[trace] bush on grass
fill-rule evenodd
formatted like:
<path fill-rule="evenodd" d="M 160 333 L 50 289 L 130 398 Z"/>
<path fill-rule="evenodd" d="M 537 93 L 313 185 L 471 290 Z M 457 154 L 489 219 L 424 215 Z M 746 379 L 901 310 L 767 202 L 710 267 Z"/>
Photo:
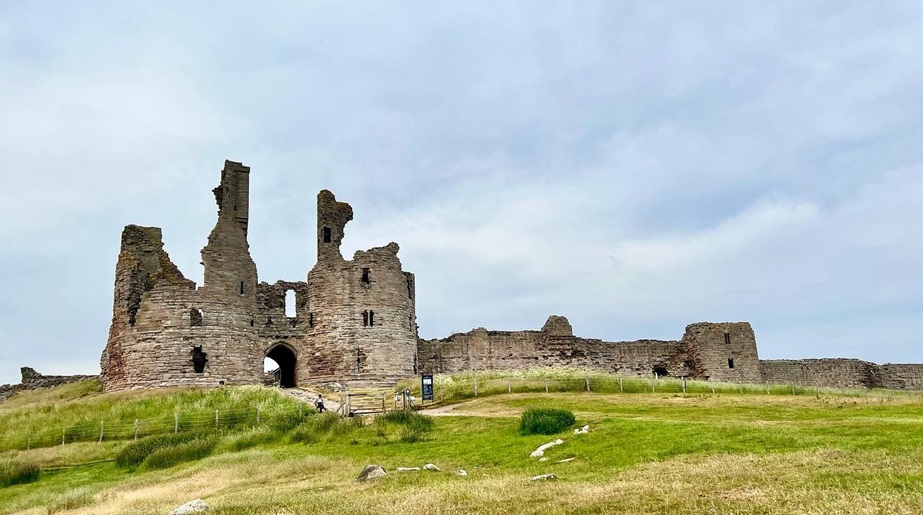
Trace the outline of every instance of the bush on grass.
<path fill-rule="evenodd" d="M 575 421 L 575 416 L 570 410 L 558 408 L 528 408 L 523 413 L 521 417 L 519 429 L 520 434 L 525 435 L 539 434 L 548 435 L 559 433 L 574 425 Z"/>

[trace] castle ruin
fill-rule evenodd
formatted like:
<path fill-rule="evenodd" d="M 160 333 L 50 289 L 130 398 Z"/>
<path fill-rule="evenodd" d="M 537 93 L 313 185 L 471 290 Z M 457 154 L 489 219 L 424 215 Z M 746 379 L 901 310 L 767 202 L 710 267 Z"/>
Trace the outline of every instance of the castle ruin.
<path fill-rule="evenodd" d="M 317 195 L 317 261 L 304 281 L 260 282 L 247 240 L 249 209 L 249 167 L 226 160 L 219 186 L 214 189 L 218 210 L 217 222 L 201 252 L 205 283 L 199 287 L 181 273 L 163 248 L 161 228 L 130 225 L 123 230 L 115 277 L 113 316 L 107 344 L 101 356 L 101 376 L 105 391 L 171 386 L 209 386 L 264 383 L 264 358 L 270 358 L 279 364 L 275 382 L 284 387 L 327 381 L 350 383 L 389 383 L 424 372 L 449 373 L 471 370 L 501 370 L 536 366 L 569 365 L 639 376 L 660 375 L 726 382 L 794 384 L 816 386 L 910 388 L 923 390 L 923 365 L 880 365 L 852 359 L 795 360 L 759 360 L 754 331 L 748 322 L 689 324 L 680 340 L 612 342 L 576 337 L 566 317 L 551 316 L 540 331 L 492 331 L 482 328 L 436 340 L 419 339 L 417 330 L 414 275 L 401 269 L 397 242 L 355 253 L 350 261 L 339 252 L 346 224 L 354 218 L 352 208 L 325 189 Z M 286 316 L 286 295 L 294 292 L 294 316 Z"/>

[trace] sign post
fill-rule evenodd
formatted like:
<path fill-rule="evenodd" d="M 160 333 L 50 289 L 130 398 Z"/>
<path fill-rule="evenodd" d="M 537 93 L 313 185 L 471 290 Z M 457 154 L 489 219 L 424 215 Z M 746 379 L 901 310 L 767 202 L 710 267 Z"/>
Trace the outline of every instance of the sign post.
<path fill-rule="evenodd" d="M 421 377 L 421 383 L 422 399 L 425 403 L 426 400 L 433 401 L 434 399 L 434 391 L 433 376 L 430 374 L 423 374 Z"/>

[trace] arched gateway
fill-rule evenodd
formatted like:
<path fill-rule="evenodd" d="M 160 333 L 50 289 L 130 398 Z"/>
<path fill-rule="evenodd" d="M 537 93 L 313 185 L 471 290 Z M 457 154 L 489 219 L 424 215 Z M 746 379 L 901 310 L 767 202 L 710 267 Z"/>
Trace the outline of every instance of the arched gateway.
<path fill-rule="evenodd" d="M 276 372 L 276 376 L 279 386 L 286 388 L 297 387 L 296 366 L 297 360 L 295 351 L 290 347 L 283 343 L 276 343 L 268 349 L 265 356 L 273 360 L 280 366 Z"/>

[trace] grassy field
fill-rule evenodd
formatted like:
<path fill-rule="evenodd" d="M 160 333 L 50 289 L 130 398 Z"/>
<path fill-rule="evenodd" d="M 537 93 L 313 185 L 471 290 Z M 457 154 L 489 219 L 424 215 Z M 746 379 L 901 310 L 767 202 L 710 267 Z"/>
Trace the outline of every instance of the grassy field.
<path fill-rule="evenodd" d="M 36 482 L 0 488 L 0 513 L 164 513 L 193 498 L 202 497 L 218 514 L 375 513 L 724 513 L 733 514 L 798 513 L 923 513 L 923 396 L 874 391 L 860 395 L 819 394 L 811 395 L 636 393 L 540 392 L 479 396 L 441 409 L 442 413 L 424 424 L 380 420 L 361 423 L 308 414 L 297 424 L 245 421 L 209 432 L 213 450 L 203 459 L 174 464 L 121 468 L 111 459 L 132 445 L 133 439 L 77 443 L 2 453 L 0 460 L 36 463 L 45 468 Z M 291 401 L 267 389 L 255 388 L 100 395 L 90 385 L 62 390 L 27 394 L 0 406 L 0 428 L 9 433 L 26 424 L 59 425 L 63 421 L 104 419 L 97 410 L 124 414 L 123 419 L 156 418 L 154 406 L 229 410 L 230 403 L 247 412 L 256 403 L 289 409 Z M 568 408 L 576 414 L 577 426 L 591 425 L 588 435 L 520 436 L 519 415 L 528 407 Z M 382 464 L 390 475 L 372 483 L 355 483 L 356 475 L 368 463 Z M 548 462 L 528 457 L 532 450 L 558 437 L 566 442 L 545 452 Z M 418 467 L 434 462 L 443 472 L 393 472 L 396 467 Z M 531 483 L 529 476 L 554 473 L 558 480 Z M 101 462 L 67 468 L 67 463 Z"/>

